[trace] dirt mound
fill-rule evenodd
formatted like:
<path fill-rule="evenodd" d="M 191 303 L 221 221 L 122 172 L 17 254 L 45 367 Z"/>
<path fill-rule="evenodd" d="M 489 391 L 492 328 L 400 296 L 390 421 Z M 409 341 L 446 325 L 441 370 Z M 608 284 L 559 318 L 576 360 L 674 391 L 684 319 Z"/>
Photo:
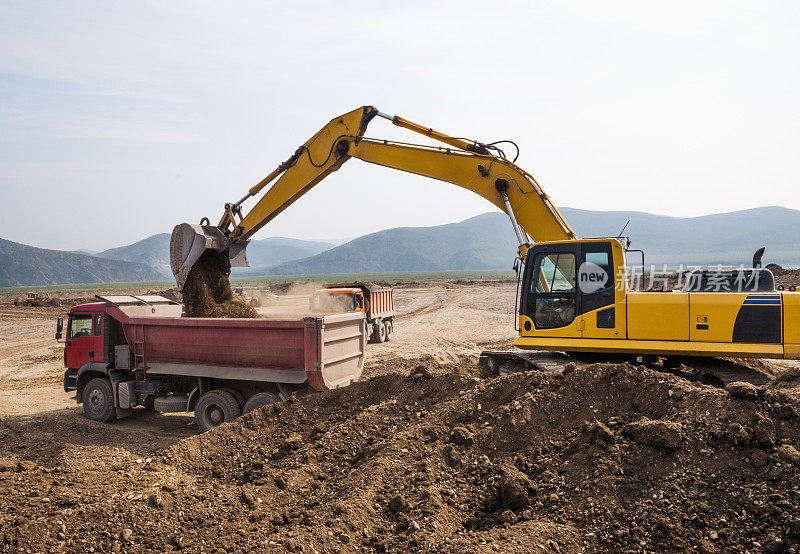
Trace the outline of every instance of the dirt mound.
<path fill-rule="evenodd" d="M 231 267 L 227 251 L 220 252 L 210 249 L 205 251 L 191 269 L 183 288 L 183 297 L 187 317 L 257 318 L 258 314 L 254 308 L 234 298 L 229 279 Z"/>
<path fill-rule="evenodd" d="M 627 364 L 593 364 L 558 373 L 527 373 L 489 380 L 477 379 L 472 361 L 440 368 L 427 361 L 398 373 L 387 374 L 340 389 L 266 407 L 205 434 L 186 439 L 153 460 L 120 460 L 68 472 L 20 466 L 13 461 L 0 465 L 0 544 L 40 550 L 62 545 L 69 550 L 125 548 L 128 552 L 158 549 L 293 551 L 575 551 L 579 550 L 662 551 L 699 548 L 705 551 L 780 551 L 800 546 L 800 465 L 798 403 L 772 384 L 743 399 L 725 390 Z"/>
<path fill-rule="evenodd" d="M 255 517 L 272 523 L 275 534 L 287 541 L 289 534 L 318 549 L 332 540 L 305 519 L 323 520 L 336 537 L 345 534 L 373 549 L 469 549 L 497 542 L 504 551 L 532 539 L 552 548 L 672 549 L 707 543 L 706 550 L 732 550 L 797 542 L 793 531 L 799 506 L 798 469 L 776 445 L 795 441 L 800 425 L 784 408 L 792 402 L 762 389 L 768 399 L 743 401 L 722 390 L 630 365 L 592 365 L 567 374 L 528 374 L 481 382 L 463 375 L 439 375 L 427 380 L 421 372 L 412 379 L 390 374 L 339 391 L 265 409 L 218 431 L 184 441 L 170 452 L 177 464 L 191 473 L 250 490 L 266 504 L 254 508 Z M 730 440 L 730 429 L 740 429 L 745 438 Z"/>
<path fill-rule="evenodd" d="M 795 286 L 800 286 L 800 269 L 792 269 L 784 268 L 777 264 L 768 264 L 765 268 L 771 270 L 775 278 L 776 285 L 783 285 L 784 287 Z"/>
<path fill-rule="evenodd" d="M 181 302 L 181 295 L 177 287 L 172 287 L 172 288 L 160 290 L 150 290 L 146 292 L 146 295 L 155 295 L 160 296 L 179 303 Z"/>

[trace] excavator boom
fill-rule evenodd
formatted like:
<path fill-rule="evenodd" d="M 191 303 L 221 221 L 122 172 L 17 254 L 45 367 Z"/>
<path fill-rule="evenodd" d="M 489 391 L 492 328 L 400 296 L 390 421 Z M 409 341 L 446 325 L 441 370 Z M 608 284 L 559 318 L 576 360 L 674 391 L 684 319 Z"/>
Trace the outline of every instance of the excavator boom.
<path fill-rule="evenodd" d="M 451 183 L 475 192 L 508 214 L 523 253 L 531 242 L 569 240 L 578 238 L 533 177 L 500 154 L 490 145 L 450 136 L 399 117 L 386 115 L 368 105 L 333 119 L 305 143 L 288 159 L 255 186 L 238 202 L 226 205 L 222 218 L 216 226 L 181 223 L 173 232 L 171 246 L 171 263 L 179 288 L 183 287 L 190 270 L 206 250 L 228 251 L 232 266 L 248 265 L 244 249 L 248 241 L 255 233 L 323 179 L 351 158 Z M 443 143 L 449 147 L 435 147 L 364 138 L 368 123 L 377 116 L 390 120 L 395 125 L 416 132 Z M 248 199 L 256 196 L 273 181 L 272 185 L 248 212 L 243 213 L 242 204 Z"/>

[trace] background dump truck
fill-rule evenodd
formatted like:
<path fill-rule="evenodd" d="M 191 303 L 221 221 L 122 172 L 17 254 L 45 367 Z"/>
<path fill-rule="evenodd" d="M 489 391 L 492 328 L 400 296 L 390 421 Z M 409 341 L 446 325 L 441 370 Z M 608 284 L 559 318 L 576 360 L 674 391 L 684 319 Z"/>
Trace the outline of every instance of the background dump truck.
<path fill-rule="evenodd" d="M 144 406 L 163 412 L 193 412 L 198 426 L 203 432 L 263 405 L 279 402 L 294 394 L 346 386 L 358 379 L 363 368 L 364 348 L 367 338 L 363 313 L 349 313 L 289 320 L 197 318 L 181 317 L 182 306 L 159 296 L 105 296 L 95 302 L 76 306 L 58 318 L 56 340 L 62 339 L 66 317 L 64 390 L 76 392 L 76 399 L 89 419 L 104 422 L 127 416 L 135 406 Z"/>
<path fill-rule="evenodd" d="M 316 313 L 337 312 L 359 312 L 364 313 L 366 320 L 371 342 L 384 342 L 390 340 L 393 332 L 393 322 L 395 314 L 393 303 L 393 289 L 376 285 L 371 283 L 350 282 L 352 283 L 340 283 L 326 284 L 312 295 L 311 302 L 311 310 Z"/>

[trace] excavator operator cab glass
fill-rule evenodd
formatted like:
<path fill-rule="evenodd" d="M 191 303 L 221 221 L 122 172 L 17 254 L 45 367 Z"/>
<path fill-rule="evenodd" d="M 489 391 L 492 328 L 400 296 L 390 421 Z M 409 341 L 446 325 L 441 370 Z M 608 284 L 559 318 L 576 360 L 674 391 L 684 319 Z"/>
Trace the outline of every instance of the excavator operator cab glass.
<path fill-rule="evenodd" d="M 533 271 L 529 292 L 532 297 L 533 318 L 535 327 L 539 329 L 550 329 L 567 326 L 573 322 L 576 312 L 576 258 L 574 253 L 560 252 L 538 253 L 534 258 Z"/>

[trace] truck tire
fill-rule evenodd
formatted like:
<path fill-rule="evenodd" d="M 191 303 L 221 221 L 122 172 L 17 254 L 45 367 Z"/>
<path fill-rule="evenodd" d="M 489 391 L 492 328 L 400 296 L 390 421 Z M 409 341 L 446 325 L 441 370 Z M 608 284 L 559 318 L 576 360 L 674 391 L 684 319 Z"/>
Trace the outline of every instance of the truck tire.
<path fill-rule="evenodd" d="M 373 329 L 373 342 L 377 343 L 381 343 L 385 342 L 386 338 L 386 329 L 382 321 L 380 321 L 375 323 Z"/>
<path fill-rule="evenodd" d="M 236 399 L 236 400 L 241 412 L 243 410 L 245 403 L 245 399 L 244 395 L 237 390 L 229 387 L 224 388 L 218 389 L 226 392 Z"/>
<path fill-rule="evenodd" d="M 254 395 L 248 399 L 244 406 L 243 413 L 244 415 L 260 407 L 281 402 L 280 397 L 276 394 L 269 392 L 262 392 Z"/>
<path fill-rule="evenodd" d="M 188 396 L 161 396 L 154 399 L 152 405 L 154 410 L 159 412 L 166 413 L 183 412 L 187 411 L 188 401 Z"/>
<path fill-rule="evenodd" d="M 241 415 L 241 410 L 235 398 L 227 392 L 223 390 L 213 390 L 202 395 L 195 406 L 195 417 L 196 423 L 201 432 L 206 432 L 214 428 L 223 423 L 231 422 Z"/>
<path fill-rule="evenodd" d="M 97 377 L 89 381 L 83 390 L 82 401 L 86 417 L 91 420 L 105 423 L 113 419 L 115 414 L 114 405 L 113 391 L 110 379 Z"/>
<path fill-rule="evenodd" d="M 386 320 L 385 322 L 384 320 L 385 332 L 385 341 L 387 342 L 391 340 L 391 338 L 393 330 L 393 324 L 391 320 Z"/>

